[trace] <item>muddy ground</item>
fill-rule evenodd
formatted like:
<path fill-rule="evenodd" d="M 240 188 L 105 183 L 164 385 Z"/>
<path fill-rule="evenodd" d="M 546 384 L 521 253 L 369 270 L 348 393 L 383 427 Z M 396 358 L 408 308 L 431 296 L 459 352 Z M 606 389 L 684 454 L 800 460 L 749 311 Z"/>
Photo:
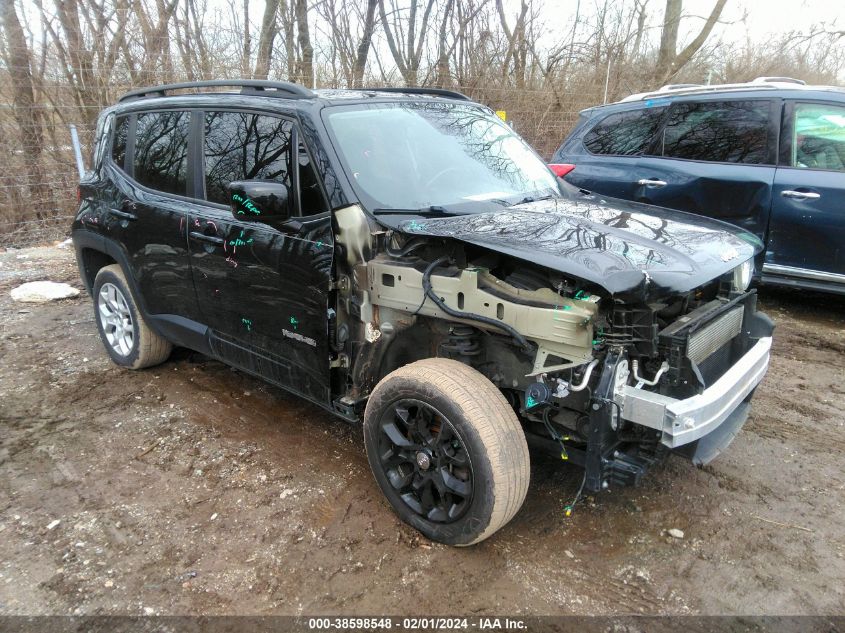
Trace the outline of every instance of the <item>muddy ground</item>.
<path fill-rule="evenodd" d="M 0 252 L 0 613 L 9 614 L 564 614 L 842 614 L 845 610 L 845 474 L 842 467 L 845 444 L 845 298 L 763 289 L 761 303 L 778 324 L 771 369 L 756 397 L 751 419 L 725 456 L 701 470 L 676 457 L 650 473 L 642 487 L 613 490 L 588 500 L 567 520 L 562 512 L 581 480 L 577 468 L 535 455 L 528 501 L 513 521 L 490 540 L 466 550 L 432 544 L 398 521 L 384 501 L 369 471 L 359 431 L 316 407 L 202 356 L 179 350 L 164 366 L 133 373 L 112 366 L 100 345 L 88 296 L 41 306 L 12 303 L 8 291 L 23 281 L 50 279 L 80 285 L 71 250 L 44 248 Z M 684 531 L 682 540 L 665 534 L 671 527 Z"/>

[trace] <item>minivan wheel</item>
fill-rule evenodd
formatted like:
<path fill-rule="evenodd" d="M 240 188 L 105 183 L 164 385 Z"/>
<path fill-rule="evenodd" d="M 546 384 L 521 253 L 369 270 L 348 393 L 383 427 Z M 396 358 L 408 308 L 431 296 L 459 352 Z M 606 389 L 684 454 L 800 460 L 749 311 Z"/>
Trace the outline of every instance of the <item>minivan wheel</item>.
<path fill-rule="evenodd" d="M 113 362 L 119 365 L 133 369 L 140 369 L 162 363 L 169 357 L 172 350 L 172 344 L 152 331 L 146 323 L 135 303 L 121 268 L 116 264 L 101 268 L 95 279 L 93 290 L 95 317 L 102 342 Z"/>
<path fill-rule="evenodd" d="M 389 374 L 372 391 L 365 410 L 364 433 L 367 456 L 376 481 L 400 518 L 434 541 L 457 546 L 471 545 L 486 539 L 509 521 L 520 508 L 526 496 L 530 474 L 529 454 L 525 437 L 515 413 L 495 386 L 477 370 L 457 361 L 434 358 L 412 363 Z"/>

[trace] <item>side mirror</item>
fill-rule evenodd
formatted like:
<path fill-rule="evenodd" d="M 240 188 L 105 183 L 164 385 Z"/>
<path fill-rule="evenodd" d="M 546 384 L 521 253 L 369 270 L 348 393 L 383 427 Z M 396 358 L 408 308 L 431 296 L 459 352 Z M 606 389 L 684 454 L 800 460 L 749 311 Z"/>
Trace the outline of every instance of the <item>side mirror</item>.
<path fill-rule="evenodd" d="M 265 219 L 286 220 L 291 216 L 290 201 L 290 192 L 287 186 L 279 182 L 266 180 L 248 180 L 244 181 L 233 181 L 228 186 L 230 197 L 231 210 L 234 217 L 241 220 L 261 220 Z"/>

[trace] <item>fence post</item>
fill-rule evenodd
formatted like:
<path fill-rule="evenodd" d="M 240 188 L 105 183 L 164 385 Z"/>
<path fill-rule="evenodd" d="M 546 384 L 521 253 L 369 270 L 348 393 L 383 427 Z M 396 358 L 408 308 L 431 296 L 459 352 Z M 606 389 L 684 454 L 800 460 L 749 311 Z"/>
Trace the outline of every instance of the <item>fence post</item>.
<path fill-rule="evenodd" d="M 84 178 L 85 171 L 79 138 L 76 127 L 75 125 L 71 124 L 70 129 L 71 138 L 75 156 L 77 168 L 80 180 Z"/>

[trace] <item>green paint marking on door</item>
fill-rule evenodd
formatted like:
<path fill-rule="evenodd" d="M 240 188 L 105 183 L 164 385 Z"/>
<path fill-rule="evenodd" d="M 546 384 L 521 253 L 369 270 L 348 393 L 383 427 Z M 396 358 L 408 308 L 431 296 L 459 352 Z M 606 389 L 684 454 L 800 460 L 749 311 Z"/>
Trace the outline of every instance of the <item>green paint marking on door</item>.
<path fill-rule="evenodd" d="M 245 231 L 241 229 L 240 234 L 236 239 L 230 240 L 229 244 L 235 247 L 250 244 L 253 242 L 253 238 L 251 238 L 244 240 Z"/>

